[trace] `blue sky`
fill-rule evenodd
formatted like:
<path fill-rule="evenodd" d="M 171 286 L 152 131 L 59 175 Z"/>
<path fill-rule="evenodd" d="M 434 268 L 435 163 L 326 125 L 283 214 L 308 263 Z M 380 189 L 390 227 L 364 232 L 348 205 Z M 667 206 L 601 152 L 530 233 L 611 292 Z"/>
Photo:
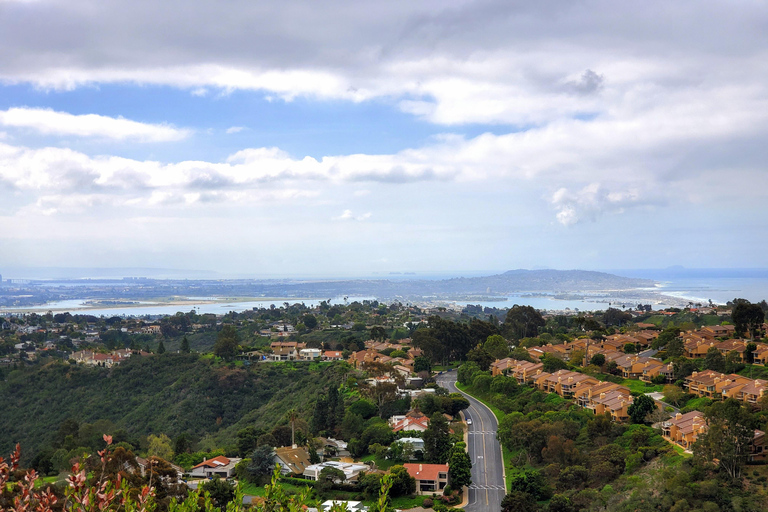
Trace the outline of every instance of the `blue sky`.
<path fill-rule="evenodd" d="M 218 2 L 97 2 L 82 0 L 0 0 L 0 215 L 0 267 L 151 267 L 212 270 L 227 275 L 366 275 L 383 272 L 541 268 L 764 267 L 767 241 L 768 81 L 768 13 L 760 3 L 692 2 L 667 3 L 458 1 L 452 2 L 230 2 L 224 10 Z"/>

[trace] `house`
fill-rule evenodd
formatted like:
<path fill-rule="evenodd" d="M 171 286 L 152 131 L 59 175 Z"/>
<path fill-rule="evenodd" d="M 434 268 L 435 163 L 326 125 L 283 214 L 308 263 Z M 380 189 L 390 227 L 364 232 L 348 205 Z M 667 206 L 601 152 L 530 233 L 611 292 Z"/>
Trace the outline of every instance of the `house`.
<path fill-rule="evenodd" d="M 414 437 L 407 437 L 401 438 L 394 442 L 405 443 L 409 444 L 413 447 L 413 452 L 421 451 L 423 454 L 424 448 L 424 443 L 423 439 Z"/>
<path fill-rule="evenodd" d="M 299 358 L 299 351 L 306 348 L 306 343 L 279 341 L 270 343 L 270 347 L 273 353 L 269 356 L 271 360 L 276 361 L 294 360 Z"/>
<path fill-rule="evenodd" d="M 192 468 L 189 474 L 193 477 L 204 478 L 209 478 L 214 476 L 218 476 L 222 478 L 228 478 L 233 475 L 235 467 L 242 459 L 240 458 L 229 458 L 222 456 L 218 456 L 211 459 L 207 459 Z"/>
<path fill-rule="evenodd" d="M 567 370 L 560 370 L 551 374 L 542 373 L 536 381 L 536 385 L 543 391 L 555 393 L 565 398 L 570 398 L 572 397 L 577 385 L 586 383 L 597 384 L 599 381 L 591 376 Z"/>
<path fill-rule="evenodd" d="M 404 465 L 410 476 L 416 480 L 416 494 L 427 494 L 438 493 L 443 490 L 448 483 L 448 472 L 449 468 L 447 464 L 428 464 L 406 463 Z"/>
<path fill-rule="evenodd" d="M 632 404 L 633 400 L 632 396 L 617 389 L 610 391 L 601 393 L 597 396 L 591 398 L 592 408 L 597 416 L 606 413 L 610 414 L 612 420 L 618 422 L 622 422 L 629 419 L 628 411 L 628 407 Z"/>
<path fill-rule="evenodd" d="M 344 473 L 346 482 L 353 482 L 357 481 L 359 474 L 370 469 L 367 465 L 359 463 L 354 463 L 334 461 L 328 461 L 311 465 L 306 468 L 303 474 L 304 478 L 311 480 L 317 480 L 322 470 L 327 467 L 338 469 Z"/>
<path fill-rule="evenodd" d="M 753 440 L 750 445 L 749 462 L 765 461 L 767 452 L 765 445 L 765 432 L 760 430 L 755 430 Z"/>
<path fill-rule="evenodd" d="M 275 463 L 280 465 L 281 474 L 286 475 L 300 476 L 311 464 L 307 450 L 302 447 L 282 447 L 275 449 Z"/>
<path fill-rule="evenodd" d="M 497 360 L 491 364 L 490 368 L 493 376 L 505 374 L 510 370 L 517 366 L 518 362 L 517 360 L 510 358 L 503 358 L 505 359 Z"/>
<path fill-rule="evenodd" d="M 675 417 L 662 423 L 662 428 L 663 436 L 670 441 L 676 444 L 688 450 L 697 439 L 699 434 L 705 432 L 707 427 L 703 413 L 695 410 L 685 414 L 677 413 Z"/>
<path fill-rule="evenodd" d="M 320 358 L 322 354 L 322 350 L 315 348 L 304 348 L 299 351 L 299 359 L 304 360 L 314 360 Z"/>
<path fill-rule="evenodd" d="M 768 344 L 761 343 L 757 343 L 757 349 L 752 352 L 753 359 L 753 363 L 759 365 L 765 365 L 768 360 Z"/>
<path fill-rule="evenodd" d="M 398 420 L 392 423 L 392 428 L 393 432 L 406 431 L 418 431 L 422 432 L 426 431 L 429 425 L 429 418 L 425 416 L 413 417 L 406 416 L 405 418 Z"/>
<path fill-rule="evenodd" d="M 364 506 L 360 501 L 329 500 L 328 500 L 327 500 L 320 505 L 320 509 L 324 512 L 329 512 L 334 506 L 347 507 L 344 509 L 348 512 L 364 512 L 368 510 L 368 507 Z"/>
<path fill-rule="evenodd" d="M 747 382 L 750 380 L 735 374 L 722 374 L 709 369 L 701 372 L 693 372 L 690 376 L 685 379 L 684 386 L 690 394 L 694 394 L 700 397 L 706 397 L 712 399 L 717 399 L 721 397 L 723 389 L 727 386 L 732 390 L 730 384 L 741 382 Z"/>
<path fill-rule="evenodd" d="M 643 368 L 643 372 L 639 378 L 644 382 L 651 382 L 656 377 L 661 376 L 665 377 L 665 383 L 671 383 L 674 379 L 674 374 L 673 363 L 669 363 L 665 364 L 660 362 L 657 364 L 649 364 Z"/>
<path fill-rule="evenodd" d="M 343 356 L 341 351 L 337 351 L 327 350 L 323 352 L 322 359 L 325 361 L 333 361 L 342 360 Z"/>
<path fill-rule="evenodd" d="M 518 365 L 513 370 L 512 374 L 519 384 L 524 384 L 533 382 L 539 373 L 540 374 L 543 370 L 543 363 L 536 363 L 525 361 L 520 361 Z"/>

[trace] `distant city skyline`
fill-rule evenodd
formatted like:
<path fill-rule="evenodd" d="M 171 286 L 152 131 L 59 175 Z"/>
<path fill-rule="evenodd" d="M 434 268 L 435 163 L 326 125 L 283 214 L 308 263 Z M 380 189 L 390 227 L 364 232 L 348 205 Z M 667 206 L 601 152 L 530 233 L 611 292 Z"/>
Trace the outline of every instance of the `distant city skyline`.
<path fill-rule="evenodd" d="M 386 276 L 389 272 L 450 273 L 462 269 L 571 269 L 664 268 L 675 265 L 697 268 L 763 268 L 768 266 L 768 69 L 766 63 L 768 12 L 762 4 L 716 2 L 512 2 L 508 1 L 408 2 L 227 2 L 170 0 L 161 4 L 75 0 L 0 0 L 0 189 L 0 269 L 28 267 L 147 267 L 257 276 Z"/>

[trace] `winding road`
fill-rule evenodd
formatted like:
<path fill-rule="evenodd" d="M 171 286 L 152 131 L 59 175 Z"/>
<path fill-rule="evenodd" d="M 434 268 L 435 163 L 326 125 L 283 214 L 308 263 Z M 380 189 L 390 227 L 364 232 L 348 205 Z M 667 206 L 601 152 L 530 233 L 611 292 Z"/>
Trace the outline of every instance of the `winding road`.
<path fill-rule="evenodd" d="M 501 510 L 500 504 L 506 493 L 505 486 L 503 459 L 500 445 L 496 437 L 497 427 L 497 421 L 495 415 L 483 404 L 471 396 L 459 390 L 456 386 L 457 372 L 452 371 L 439 374 L 436 379 L 437 383 L 451 392 L 458 392 L 465 396 L 470 402 L 469 408 L 463 411 L 465 419 L 468 420 L 468 451 L 472 464 L 472 483 L 468 491 L 468 503 L 463 509 L 468 512 L 482 511 L 487 512 L 496 512 Z"/>

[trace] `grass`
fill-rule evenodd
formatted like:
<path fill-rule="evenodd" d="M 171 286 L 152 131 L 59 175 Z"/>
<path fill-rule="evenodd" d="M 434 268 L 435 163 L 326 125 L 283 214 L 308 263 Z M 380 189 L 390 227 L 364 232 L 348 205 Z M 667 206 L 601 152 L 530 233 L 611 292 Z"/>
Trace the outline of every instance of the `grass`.
<path fill-rule="evenodd" d="M 388 470 L 391 466 L 395 465 L 394 461 L 390 459 L 382 458 L 377 458 L 374 454 L 370 454 L 360 458 L 361 462 L 374 461 L 378 469 L 384 470 Z"/>
<path fill-rule="evenodd" d="M 391 503 L 392 507 L 396 509 L 407 509 L 412 508 L 423 505 L 423 500 L 431 496 L 399 496 L 401 497 L 392 498 Z M 369 503 L 373 505 L 373 502 Z"/>
<path fill-rule="evenodd" d="M 675 452 L 679 455 L 685 458 L 686 458 L 693 456 L 689 453 L 686 453 L 684 449 L 678 445 L 676 444 L 672 444 L 672 446 Z"/>
<path fill-rule="evenodd" d="M 768 379 L 768 367 L 757 365 L 746 365 L 745 368 L 738 372 L 739 375 L 747 377 L 753 379 Z"/>
<path fill-rule="evenodd" d="M 242 492 L 246 495 L 261 496 L 265 495 L 265 486 L 258 486 L 252 483 L 242 483 L 240 484 Z M 292 484 L 288 483 L 280 482 L 280 486 L 287 492 L 292 492 L 299 493 L 304 491 L 305 487 Z"/>
<path fill-rule="evenodd" d="M 479 400 L 491 410 L 496 417 L 498 423 L 507 415 L 503 411 L 492 405 L 487 401 L 487 397 L 482 397 L 475 393 L 472 393 L 466 389 L 469 387 L 458 382 L 456 382 L 456 387 L 461 390 Z M 511 472 L 507 472 L 506 469 L 511 467 L 512 457 L 512 453 L 508 450 L 502 447 L 502 454 L 504 467 L 505 469 L 506 485 L 509 489 L 510 485 Z"/>
<path fill-rule="evenodd" d="M 631 392 L 644 394 L 654 392 L 661 392 L 663 388 L 663 385 L 657 385 L 649 384 L 639 380 L 633 379 L 624 379 L 620 384 L 629 388 Z"/>

